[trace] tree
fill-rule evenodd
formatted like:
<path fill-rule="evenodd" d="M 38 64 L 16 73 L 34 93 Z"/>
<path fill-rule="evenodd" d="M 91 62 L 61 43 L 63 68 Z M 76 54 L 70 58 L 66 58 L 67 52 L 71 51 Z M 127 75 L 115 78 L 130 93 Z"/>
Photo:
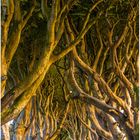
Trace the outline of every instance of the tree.
<path fill-rule="evenodd" d="M 2 108 L 1 117 L 3 134 L 8 127 L 10 134 L 8 139 L 4 133 L 5 140 L 16 137 L 16 139 L 44 139 L 48 140 L 61 139 L 85 139 L 89 140 L 94 139 L 128 139 L 132 140 L 138 138 L 138 63 L 139 59 L 138 38 L 138 1 L 108 0 L 89 1 L 69 0 L 32 0 L 34 1 L 21 0 L 17 1 L 11 0 L 2 2 L 2 70 L 1 74 L 2 84 L 2 93 L 1 104 Z M 10 127 L 6 122 L 13 121 Z"/>

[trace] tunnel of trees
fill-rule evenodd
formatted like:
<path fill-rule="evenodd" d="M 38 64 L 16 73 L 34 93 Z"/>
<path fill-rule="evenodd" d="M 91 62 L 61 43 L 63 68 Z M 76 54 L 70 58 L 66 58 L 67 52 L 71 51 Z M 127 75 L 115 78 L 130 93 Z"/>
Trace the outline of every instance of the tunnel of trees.
<path fill-rule="evenodd" d="M 139 15 L 138 0 L 2 0 L 1 29 L 2 27 L 1 50 L 1 125 L 1 139 L 4 140 L 137 140 L 139 135 L 138 131 L 139 119 L 139 110 L 138 106 L 139 100 L 139 72 L 138 68 L 139 58 L 138 21 Z"/>

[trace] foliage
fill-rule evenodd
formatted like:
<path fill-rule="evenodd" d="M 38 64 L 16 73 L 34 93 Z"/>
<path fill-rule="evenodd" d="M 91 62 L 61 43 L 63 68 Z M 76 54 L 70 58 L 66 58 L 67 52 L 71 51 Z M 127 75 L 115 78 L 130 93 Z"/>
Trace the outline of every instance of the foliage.
<path fill-rule="evenodd" d="M 23 139 L 66 140 L 83 140 L 98 140 L 102 139 L 113 140 L 126 139 L 133 140 L 138 138 L 138 123 L 139 117 L 138 100 L 138 74 L 139 53 L 138 46 L 138 0 L 99 0 L 95 1 L 75 0 L 35 0 L 31 1 L 25 0 L 10 0 L 2 2 L 2 41 L 1 52 L 2 70 L 1 74 L 2 84 L 1 104 L 2 108 L 1 116 L 3 139 L 8 140 L 15 138 L 18 140 Z M 7 123 L 13 119 L 11 126 Z"/>

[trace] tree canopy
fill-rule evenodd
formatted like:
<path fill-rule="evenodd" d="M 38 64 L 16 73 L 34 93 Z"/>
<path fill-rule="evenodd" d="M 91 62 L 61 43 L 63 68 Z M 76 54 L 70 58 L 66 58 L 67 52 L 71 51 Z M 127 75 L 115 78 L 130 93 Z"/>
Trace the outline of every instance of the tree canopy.
<path fill-rule="evenodd" d="M 2 139 L 7 140 L 13 139 L 20 140 L 103 140 L 138 140 L 139 110 L 139 71 L 138 67 L 139 61 L 139 49 L 138 40 L 139 36 L 138 27 L 139 26 L 138 19 L 138 0 L 31 0 L 2 0 L 2 6 L 1 25 L 2 29 L 1 52 L 1 111 Z"/>

